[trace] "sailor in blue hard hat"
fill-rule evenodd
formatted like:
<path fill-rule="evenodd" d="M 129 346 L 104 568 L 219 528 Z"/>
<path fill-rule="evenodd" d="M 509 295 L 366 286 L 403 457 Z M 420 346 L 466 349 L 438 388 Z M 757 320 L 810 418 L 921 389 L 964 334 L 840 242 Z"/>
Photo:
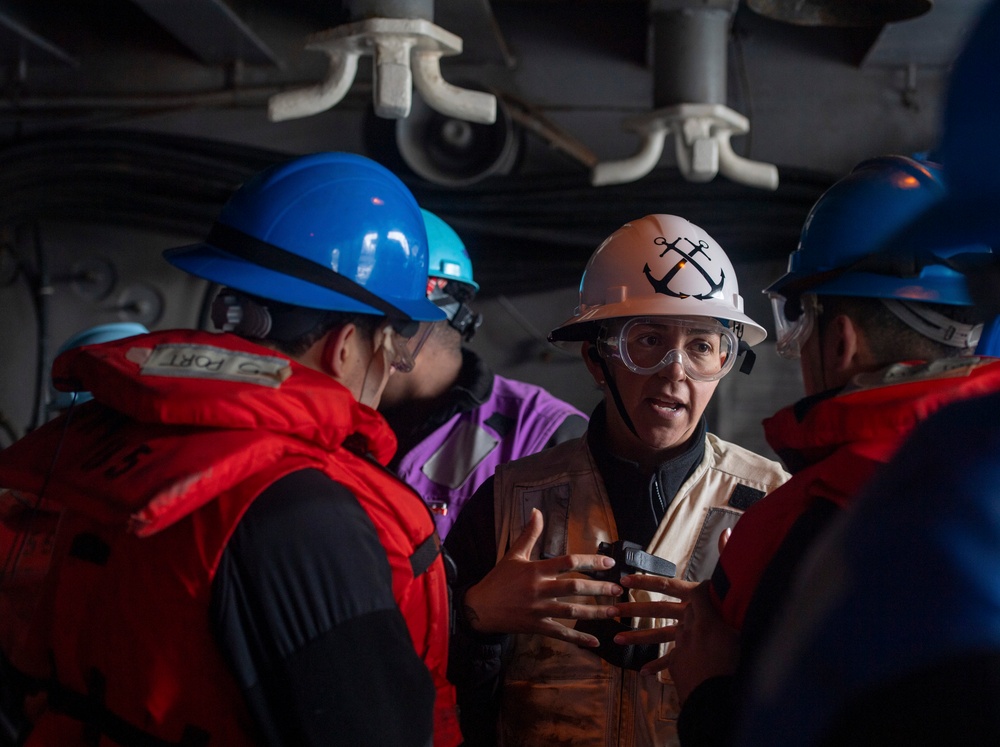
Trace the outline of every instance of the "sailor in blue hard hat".
<path fill-rule="evenodd" d="M 261 339 L 279 341 L 290 339 L 313 327 L 330 311 L 381 315 L 389 320 L 385 345 L 392 350 L 392 361 L 381 380 L 367 380 L 361 401 L 376 406 L 389 372 L 409 370 L 429 327 L 418 322 L 442 320 L 445 315 L 424 294 L 428 265 L 426 234 L 419 209 L 401 181 L 386 180 L 383 167 L 359 155 L 336 153 L 303 157 L 290 166 L 268 169 L 247 182 L 224 207 L 205 242 L 164 252 L 169 263 L 224 286 L 212 310 L 217 327 Z"/>
<path fill-rule="evenodd" d="M 287 159 L 243 183 L 224 206 L 205 241 L 165 252 L 172 265 L 223 286 L 212 308 L 218 330 L 172 329 L 65 350 L 53 363 L 53 379 L 60 387 L 92 393 L 93 401 L 29 434 L 0 453 L 0 494 L 13 498 L 0 513 L 0 555 L 9 559 L 0 586 L 0 654 L 31 682 L 29 732 L 14 740 L 65 745 L 99 742 L 330 745 L 331 735 L 346 745 L 460 745 L 454 687 L 447 680 L 449 597 L 440 540 L 423 499 L 385 467 L 397 447 L 395 436 L 375 408 L 390 375 L 413 369 L 423 326 L 446 316 L 427 296 L 428 240 L 417 201 L 399 178 L 373 160 L 349 153 L 322 153 Z M 99 691 L 98 713 L 57 704 L 84 701 Z M 21 600 L 44 599 L 44 626 L 34 604 L 11 604 L 10 590 Z"/>
<path fill-rule="evenodd" d="M 900 329 L 900 336 L 917 336 L 958 353 L 973 354 L 982 330 L 981 317 L 969 311 L 972 303 L 965 274 L 957 267 L 969 257 L 988 257 L 991 248 L 981 243 L 946 243 L 915 255 L 884 250 L 889 240 L 904 226 L 944 199 L 947 191 L 941 165 L 896 155 L 865 160 L 823 194 L 807 216 L 797 250 L 789 256 L 788 271 L 765 290 L 771 297 L 777 334 L 777 350 L 783 357 L 798 358 L 801 347 L 813 332 L 824 296 L 877 299 L 876 312 L 888 311 L 887 323 Z"/>
<path fill-rule="evenodd" d="M 737 745 L 982 745 L 1000 742 L 996 705 L 1000 694 L 1000 493 L 1000 427 L 1000 392 L 995 386 L 974 397 L 947 406 L 920 425 L 843 516 L 825 533 L 801 570 L 781 616 L 776 617 L 755 675 L 749 686 Z M 1000 152 L 994 132 L 1000 108 L 995 82 L 1000 65 L 1000 2 L 993 0 L 982 12 L 953 69 L 944 110 L 944 129 L 937 153 L 947 179 L 947 194 L 907 220 L 884 244 L 890 263 L 918 265 L 926 253 L 979 241 L 992 246 L 1000 239 Z M 1000 313 L 1000 266 L 994 253 L 967 264 L 970 293 L 985 319 Z M 951 372 L 956 381 L 966 378 L 958 370 Z"/>

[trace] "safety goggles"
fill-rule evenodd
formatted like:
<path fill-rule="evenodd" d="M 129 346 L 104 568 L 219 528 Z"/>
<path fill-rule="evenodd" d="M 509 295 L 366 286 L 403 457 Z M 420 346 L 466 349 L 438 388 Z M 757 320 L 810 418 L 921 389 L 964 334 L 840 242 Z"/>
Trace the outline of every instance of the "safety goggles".
<path fill-rule="evenodd" d="M 787 298 L 782 294 L 772 293 L 770 295 L 776 331 L 776 351 L 784 359 L 799 359 L 802 347 L 809 338 L 822 311 L 822 307 L 815 294 L 806 294 L 792 298 Z"/>
<path fill-rule="evenodd" d="M 385 349 L 389 364 L 396 372 L 407 373 L 413 369 L 417 355 L 428 337 L 433 327 L 432 323 L 426 322 L 405 322 L 407 323 L 392 322 L 381 329 L 381 337 L 375 349 Z"/>
<path fill-rule="evenodd" d="M 449 325 L 460 333 L 464 341 L 470 342 L 484 319 L 482 315 L 472 311 L 468 304 L 474 296 L 474 291 L 471 286 L 460 282 L 443 278 L 430 277 L 427 286 L 427 297 L 447 315 Z"/>
<path fill-rule="evenodd" d="M 714 381 L 722 378 L 732 369 L 737 356 L 738 340 L 734 332 L 713 318 L 652 317 L 635 317 L 621 320 L 611 320 L 602 330 L 598 340 L 598 349 L 605 358 L 620 360 L 629 370 L 643 375 L 653 374 L 673 363 L 678 363 L 689 378 L 698 381 Z"/>

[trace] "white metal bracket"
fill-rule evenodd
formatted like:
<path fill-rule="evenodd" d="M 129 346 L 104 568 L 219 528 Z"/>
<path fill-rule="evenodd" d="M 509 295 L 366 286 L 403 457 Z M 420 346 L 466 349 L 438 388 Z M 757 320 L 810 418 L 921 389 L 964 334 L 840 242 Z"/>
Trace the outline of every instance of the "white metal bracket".
<path fill-rule="evenodd" d="M 637 133 L 641 139 L 640 150 L 629 158 L 595 164 L 591 174 L 591 183 L 596 186 L 636 181 L 650 172 L 660 160 L 668 133 L 674 135 L 678 168 L 686 179 L 695 182 L 708 182 L 720 173 L 734 181 L 756 187 L 772 190 L 778 187 L 778 170 L 774 165 L 743 158 L 733 151 L 730 141 L 732 135 L 746 134 L 749 130 L 749 119 L 721 104 L 681 104 L 660 109 L 626 120 L 622 128 Z"/>
<path fill-rule="evenodd" d="M 309 37 L 305 49 L 325 52 L 330 60 L 329 72 L 325 80 L 316 85 L 276 94 L 269 101 L 268 115 L 273 122 L 313 115 L 329 109 L 343 99 L 355 79 L 359 58 L 363 55 L 374 55 L 373 102 L 377 116 L 399 119 L 407 117 L 410 111 L 413 85 L 432 108 L 448 116 L 489 125 L 496 121 L 496 98 L 492 94 L 460 88 L 444 82 L 440 68 L 440 57 L 461 54 L 463 39 L 424 19 L 374 18 L 333 28 Z"/>

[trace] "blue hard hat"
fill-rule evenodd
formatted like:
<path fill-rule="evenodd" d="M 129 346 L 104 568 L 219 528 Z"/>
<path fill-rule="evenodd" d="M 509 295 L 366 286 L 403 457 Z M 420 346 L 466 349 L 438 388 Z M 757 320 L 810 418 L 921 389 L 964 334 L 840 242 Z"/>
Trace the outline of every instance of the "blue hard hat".
<path fill-rule="evenodd" d="M 473 287 L 476 292 L 480 286 L 474 281 L 472 263 L 464 243 L 455 231 L 442 219 L 426 209 L 421 209 L 423 215 L 428 238 L 430 262 L 429 267 L 429 276 L 460 282 Z"/>
<path fill-rule="evenodd" d="M 55 358 L 66 351 L 87 345 L 93 345 L 148 333 L 148 329 L 141 324 L 132 322 L 122 322 L 99 325 L 82 330 L 69 337 L 57 350 Z M 93 398 L 90 392 L 62 392 L 52 387 L 50 380 L 50 401 L 48 406 L 50 411 L 66 409 L 75 404 L 80 404 Z"/>
<path fill-rule="evenodd" d="M 996 317 L 984 325 L 975 351 L 977 355 L 996 357 L 1000 357 L 1000 317 Z"/>
<path fill-rule="evenodd" d="M 191 274 L 256 296 L 306 308 L 384 315 L 405 320 L 438 321 L 445 316 L 426 296 L 428 257 L 427 237 L 419 207 L 407 187 L 382 165 L 359 155 L 335 152 L 303 156 L 264 170 L 244 183 L 224 206 L 207 239 L 203 243 L 167 250 L 163 255 L 172 264 Z"/>
<path fill-rule="evenodd" d="M 810 210 L 802 230 L 797 250 L 790 255 L 787 272 L 764 291 L 789 296 L 806 292 L 821 295 L 859 296 L 961 305 L 972 304 L 964 274 L 950 263 L 949 258 L 958 255 L 990 253 L 989 247 L 981 244 L 953 245 L 922 248 L 921 261 L 895 265 L 891 260 L 900 246 L 892 246 L 891 238 L 914 219 L 945 198 L 947 191 L 942 167 L 938 164 L 895 155 L 866 160 L 827 190 Z"/>

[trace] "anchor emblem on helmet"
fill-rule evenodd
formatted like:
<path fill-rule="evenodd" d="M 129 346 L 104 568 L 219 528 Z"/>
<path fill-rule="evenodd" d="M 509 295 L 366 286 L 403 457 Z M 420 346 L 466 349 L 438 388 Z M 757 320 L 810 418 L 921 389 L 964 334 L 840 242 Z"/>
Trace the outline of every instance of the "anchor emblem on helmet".
<path fill-rule="evenodd" d="M 694 257 L 700 253 L 711 259 L 705 251 L 709 245 L 703 239 L 696 244 L 689 239 L 681 237 L 672 242 L 667 241 L 664 237 L 657 237 L 654 243 L 667 247 L 658 255 L 662 257 L 670 251 L 675 251 L 680 255 L 680 259 L 663 277 L 658 280 L 653 277 L 648 263 L 644 264 L 643 272 L 655 292 L 682 299 L 692 297 L 699 300 L 703 300 L 716 296 L 722 288 L 725 282 L 725 272 L 722 268 L 719 280 L 715 281 Z M 673 291 L 669 286 L 670 282 L 679 271 L 686 266 L 689 261 L 702 276 L 709 285 L 708 291 L 701 294 L 691 294 Z M 682 240 L 686 242 L 693 248 L 687 252 L 678 246 Z"/>

